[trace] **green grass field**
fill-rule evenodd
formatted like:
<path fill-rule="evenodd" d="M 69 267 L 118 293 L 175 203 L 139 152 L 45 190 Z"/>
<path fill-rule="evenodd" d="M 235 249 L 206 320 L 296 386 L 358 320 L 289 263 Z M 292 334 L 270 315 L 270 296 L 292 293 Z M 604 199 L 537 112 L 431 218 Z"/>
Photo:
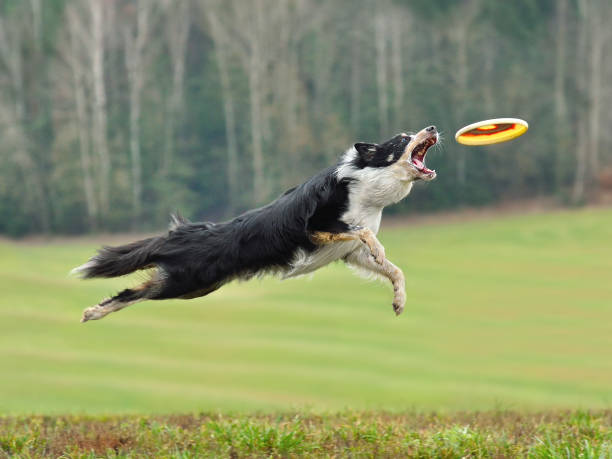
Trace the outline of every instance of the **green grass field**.
<path fill-rule="evenodd" d="M 590 412 L 585 411 L 530 414 L 494 411 L 486 413 L 457 413 L 450 415 L 406 413 L 400 414 L 380 413 L 348 413 L 317 415 L 290 414 L 229 416 L 217 414 L 158 416 L 137 416 L 87 417 L 77 416 L 0 418 L 0 457 L 125 458 L 152 458 L 251 457 L 274 458 L 298 457 L 471 458 L 574 458 L 605 459 L 612 458 L 612 411 Z"/>
<path fill-rule="evenodd" d="M 80 325 L 81 310 L 136 279 L 82 281 L 66 277 L 68 270 L 91 256 L 97 244 L 81 241 L 44 244 L 0 241 L 0 414 L 54 414 L 250 412 L 300 411 L 310 413 L 346 410 L 430 411 L 487 410 L 599 409 L 612 407 L 612 210 L 579 210 L 540 215 L 504 217 L 461 223 L 382 228 L 380 236 L 390 259 L 403 268 L 407 278 L 408 305 L 399 319 L 392 314 L 390 286 L 360 279 L 340 263 L 323 269 L 310 278 L 282 281 L 271 279 L 232 284 L 205 298 L 187 301 L 144 302 L 100 320 Z"/>

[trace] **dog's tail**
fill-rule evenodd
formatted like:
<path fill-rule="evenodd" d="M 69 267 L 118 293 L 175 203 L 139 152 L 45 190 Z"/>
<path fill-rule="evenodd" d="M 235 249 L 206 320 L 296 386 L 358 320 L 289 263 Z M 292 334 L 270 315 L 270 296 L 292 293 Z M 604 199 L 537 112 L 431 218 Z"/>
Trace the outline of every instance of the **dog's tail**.
<path fill-rule="evenodd" d="M 99 250 L 97 254 L 84 264 L 72 270 L 71 274 L 77 275 L 83 278 L 89 278 L 100 277 L 107 278 L 116 277 L 128 274 L 138 270 L 149 268 L 152 264 L 151 257 L 163 242 L 164 237 L 152 237 L 120 246 L 114 247 L 105 246 Z"/>
<path fill-rule="evenodd" d="M 153 237 L 141 240 L 124 245 L 115 247 L 106 246 L 98 250 L 98 254 L 94 256 L 84 264 L 73 269 L 70 274 L 85 278 L 92 278 L 99 277 L 108 278 L 117 277 L 131 273 L 135 271 L 150 268 L 153 264 L 151 258 L 162 246 L 166 239 L 163 235 L 159 237 Z M 169 228 L 170 232 L 174 231 L 182 226 L 190 224 L 191 222 L 177 213 L 170 215 L 171 218 Z"/>

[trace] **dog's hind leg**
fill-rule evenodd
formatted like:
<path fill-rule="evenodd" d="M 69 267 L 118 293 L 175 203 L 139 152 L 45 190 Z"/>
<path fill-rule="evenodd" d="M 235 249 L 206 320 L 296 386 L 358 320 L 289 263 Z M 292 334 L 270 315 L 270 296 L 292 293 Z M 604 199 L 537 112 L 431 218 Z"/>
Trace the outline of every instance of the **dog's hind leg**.
<path fill-rule="evenodd" d="M 126 289 L 114 296 L 104 300 L 98 304 L 84 310 L 81 323 L 91 320 L 96 320 L 101 319 L 110 313 L 117 311 L 143 300 L 150 299 L 157 290 L 154 280 L 150 280 L 139 286 L 131 289 Z"/>

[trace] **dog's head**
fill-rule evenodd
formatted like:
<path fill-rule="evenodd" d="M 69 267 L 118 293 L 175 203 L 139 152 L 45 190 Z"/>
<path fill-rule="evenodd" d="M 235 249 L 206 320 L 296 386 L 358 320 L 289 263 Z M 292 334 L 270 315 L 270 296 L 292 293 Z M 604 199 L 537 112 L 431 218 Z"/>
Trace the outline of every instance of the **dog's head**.
<path fill-rule="evenodd" d="M 371 168 L 390 168 L 394 176 L 402 181 L 431 180 L 436 177 L 436 172 L 427 168 L 425 164 L 425 157 L 428 149 L 438 142 L 439 135 L 435 126 L 430 126 L 423 129 L 416 134 L 410 135 L 403 133 L 396 135 L 382 144 L 358 143 L 354 145 L 354 153 L 350 161 L 352 166 L 358 169 Z"/>

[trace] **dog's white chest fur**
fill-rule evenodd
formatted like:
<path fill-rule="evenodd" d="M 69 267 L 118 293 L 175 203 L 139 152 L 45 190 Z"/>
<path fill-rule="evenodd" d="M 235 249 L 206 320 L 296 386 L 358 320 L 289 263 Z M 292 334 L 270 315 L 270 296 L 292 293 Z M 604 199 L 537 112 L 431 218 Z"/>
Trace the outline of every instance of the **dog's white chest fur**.
<path fill-rule="evenodd" d="M 347 165 L 342 165 L 338 171 L 339 178 L 348 178 L 352 179 L 349 191 L 348 209 L 339 219 L 351 226 L 367 227 L 377 235 L 379 228 L 383 210 L 385 206 L 398 202 L 409 194 L 412 188 L 412 181 L 403 180 L 402 169 L 392 167 L 355 169 Z"/>

